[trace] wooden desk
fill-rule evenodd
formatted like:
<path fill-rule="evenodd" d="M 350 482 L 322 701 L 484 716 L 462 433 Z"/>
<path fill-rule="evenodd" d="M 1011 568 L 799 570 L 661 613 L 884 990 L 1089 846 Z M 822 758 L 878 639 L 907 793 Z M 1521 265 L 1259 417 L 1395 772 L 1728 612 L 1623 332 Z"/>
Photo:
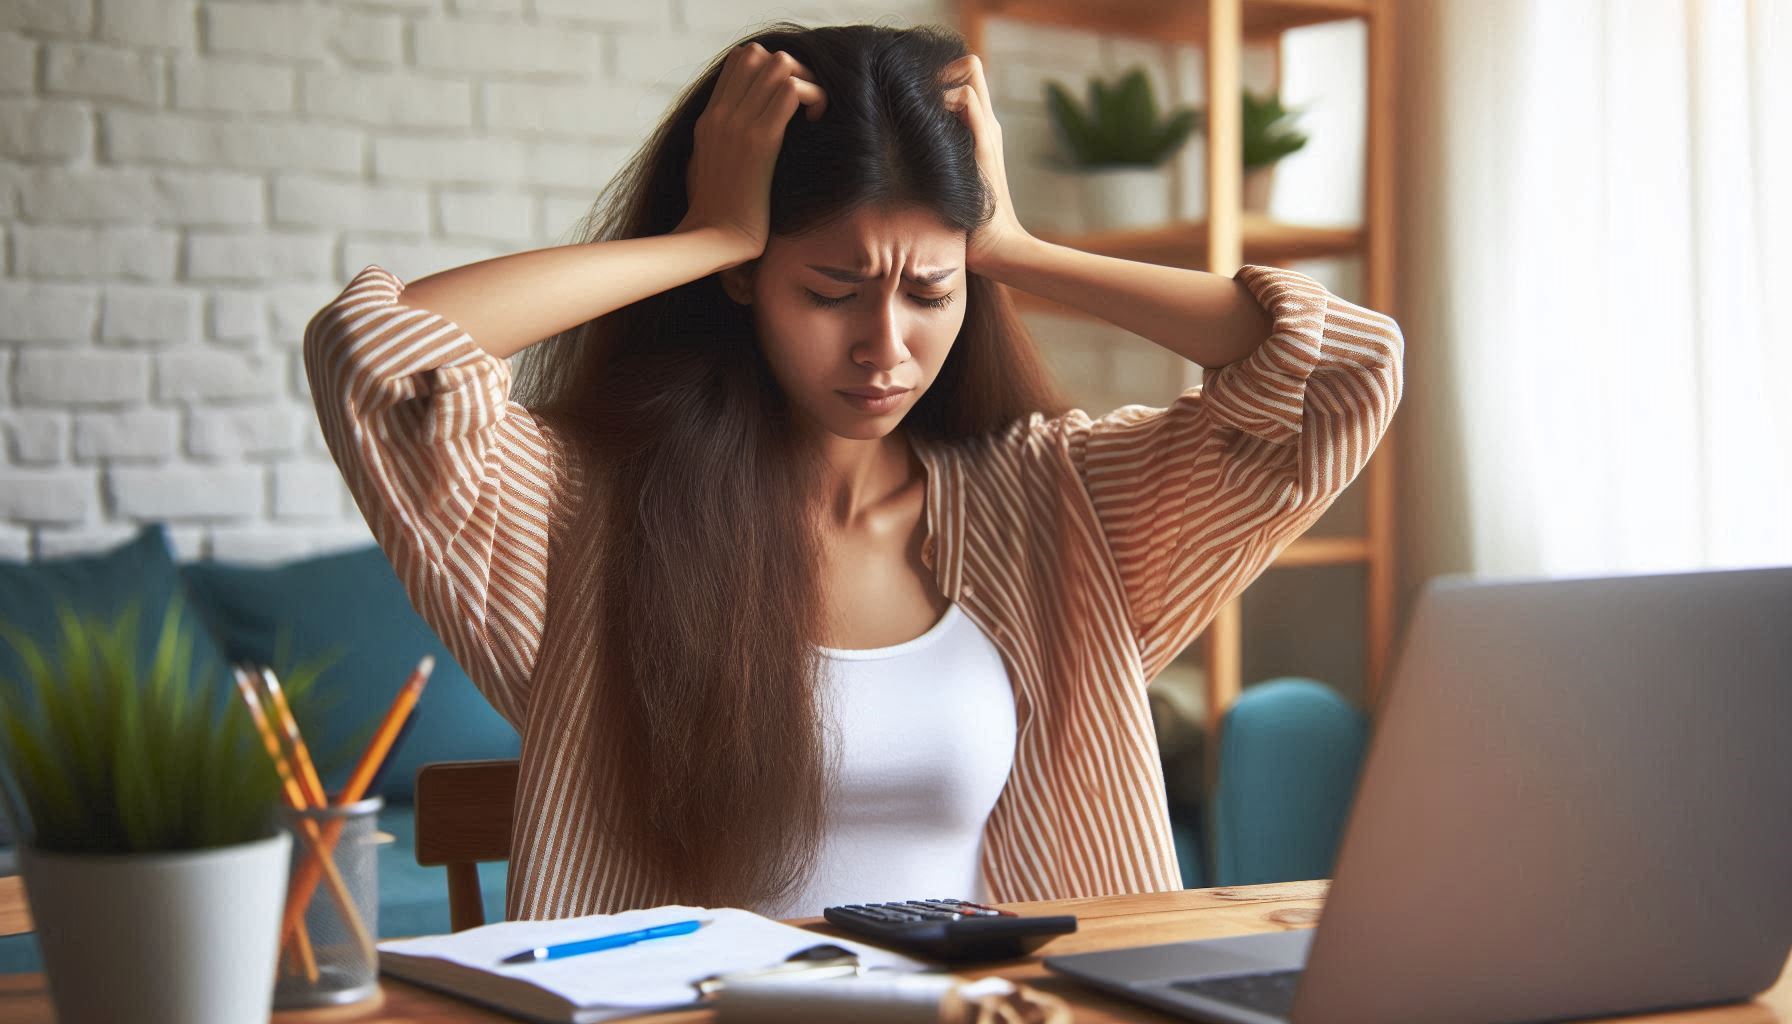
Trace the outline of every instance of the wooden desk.
<path fill-rule="evenodd" d="M 1056 939 L 1041 951 L 1053 954 L 1305 927 L 1315 924 L 1328 884 L 1318 881 L 1105 898 L 1003 905 L 1028 913 L 1074 913 L 1080 918 L 1078 933 Z M 501 1024 L 514 1020 L 387 977 L 381 996 L 350 1007 L 277 1013 L 272 1019 L 278 1024 Z M 1078 1022 L 1173 1022 L 1179 1019 L 1132 1003 L 1110 998 L 1047 972 L 1036 958 L 998 968 L 959 972 L 970 977 L 999 974 L 1060 995 L 1075 1007 Z M 1792 970 L 1786 971 L 1772 989 L 1756 1001 L 1697 1011 L 1625 1017 L 1628 1024 L 1792 1024 Z M 15 1024 L 53 1024 L 42 974 L 0 976 L 0 1019 Z M 641 1024 L 696 1024 L 713 1019 L 708 1011 L 681 1011 L 626 1018 Z M 817 917 L 792 922 L 825 934 L 838 934 Z"/>

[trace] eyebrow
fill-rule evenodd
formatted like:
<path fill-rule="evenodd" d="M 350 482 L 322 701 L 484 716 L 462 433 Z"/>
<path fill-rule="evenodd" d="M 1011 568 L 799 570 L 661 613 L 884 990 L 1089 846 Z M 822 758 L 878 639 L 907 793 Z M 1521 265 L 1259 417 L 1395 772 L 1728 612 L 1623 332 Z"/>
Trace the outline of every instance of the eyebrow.
<path fill-rule="evenodd" d="M 855 284 L 864 282 L 868 278 L 865 274 L 852 269 L 822 266 L 810 264 L 808 268 L 821 273 L 828 277 L 841 282 Z M 903 275 L 906 280 L 913 284 L 926 285 L 936 284 L 957 272 L 958 268 L 953 267 L 930 271 L 917 275 Z"/>

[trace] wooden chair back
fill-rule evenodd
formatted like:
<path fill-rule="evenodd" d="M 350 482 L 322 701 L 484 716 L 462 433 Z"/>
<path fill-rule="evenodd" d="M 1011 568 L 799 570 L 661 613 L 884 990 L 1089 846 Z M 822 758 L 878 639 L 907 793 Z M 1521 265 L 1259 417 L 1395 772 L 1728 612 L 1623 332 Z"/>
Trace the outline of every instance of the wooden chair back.
<path fill-rule="evenodd" d="M 34 928 L 30 914 L 28 901 L 21 875 L 0 876 L 0 937 L 31 932 Z"/>
<path fill-rule="evenodd" d="M 428 763 L 419 768 L 414 797 L 416 862 L 420 865 L 447 867 L 451 929 L 456 932 L 486 923 L 477 870 L 477 863 L 508 860 L 519 768 L 517 759 Z"/>

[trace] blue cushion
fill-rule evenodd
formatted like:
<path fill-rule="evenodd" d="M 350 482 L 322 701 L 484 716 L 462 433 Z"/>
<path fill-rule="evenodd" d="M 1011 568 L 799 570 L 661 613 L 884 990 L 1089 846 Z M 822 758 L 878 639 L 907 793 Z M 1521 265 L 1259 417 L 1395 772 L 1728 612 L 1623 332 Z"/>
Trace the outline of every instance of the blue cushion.
<path fill-rule="evenodd" d="M 1229 709 L 1222 724 L 1215 796 L 1212 803 L 1213 885 L 1228 886 L 1330 877 L 1368 739 L 1367 717 L 1326 685 L 1310 679 L 1284 678 L 1249 686 Z"/>
<path fill-rule="evenodd" d="M 1208 886 L 1204 860 L 1203 825 L 1199 807 L 1189 808 L 1172 805 L 1170 809 L 1172 835 L 1181 870 L 1181 882 L 1185 889 L 1204 888 Z"/>
<path fill-rule="evenodd" d="M 379 789 L 388 800 L 409 800 L 418 766 L 431 761 L 517 757 L 521 746 L 515 730 L 491 707 L 425 621 L 415 611 L 388 559 L 376 546 L 264 567 L 193 561 L 181 567 L 228 657 L 288 666 L 324 656 L 337 656 L 317 681 L 313 716 L 299 718 L 328 789 L 339 788 L 409 673 L 425 653 L 435 656 L 435 667 L 419 703 L 417 724 L 396 753 Z"/>
<path fill-rule="evenodd" d="M 222 701 L 236 699 L 221 654 L 185 593 L 163 524 L 144 524 L 130 541 L 102 552 L 27 562 L 0 562 L 0 621 L 24 632 L 47 657 L 58 657 L 63 636 L 56 605 L 63 603 L 81 615 L 112 620 L 134 601 L 140 609 L 137 632 L 137 664 L 147 669 L 159 638 L 163 619 L 173 601 L 181 602 L 180 620 L 193 642 L 191 663 L 196 678 Z M 26 666 L 13 644 L 0 635 L 0 687 L 24 683 Z M 11 828 L 0 813 L 0 846 L 11 841 Z"/>

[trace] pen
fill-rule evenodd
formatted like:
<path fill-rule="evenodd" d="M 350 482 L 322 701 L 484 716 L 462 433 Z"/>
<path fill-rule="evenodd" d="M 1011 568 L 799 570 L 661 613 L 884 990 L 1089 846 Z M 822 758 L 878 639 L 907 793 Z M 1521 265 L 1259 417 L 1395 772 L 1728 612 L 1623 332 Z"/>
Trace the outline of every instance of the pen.
<path fill-rule="evenodd" d="M 687 934 L 695 931 L 707 922 L 702 920 L 688 920 L 638 930 L 530 949 L 503 958 L 502 963 L 526 963 L 563 957 L 624 946 L 651 939 Z"/>

